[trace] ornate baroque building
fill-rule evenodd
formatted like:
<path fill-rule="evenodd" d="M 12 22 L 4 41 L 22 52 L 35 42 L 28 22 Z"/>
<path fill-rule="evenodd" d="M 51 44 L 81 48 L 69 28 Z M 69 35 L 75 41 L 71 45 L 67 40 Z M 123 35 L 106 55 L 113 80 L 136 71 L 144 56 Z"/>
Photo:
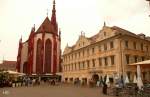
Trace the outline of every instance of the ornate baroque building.
<path fill-rule="evenodd" d="M 44 21 L 37 30 L 38 31 L 35 31 L 35 27 L 32 28 L 31 32 L 27 41 L 23 42 L 22 41 L 22 37 L 19 42 L 19 46 L 17 60 L 17 69 L 19 72 L 23 72 L 27 74 L 54 74 L 60 70 L 60 53 L 61 34 L 59 30 L 58 32 L 58 25 L 56 19 L 56 13 L 55 4 L 55 0 L 53 2 L 53 7 L 52 11 L 51 22 L 47 16 Z"/>
<path fill-rule="evenodd" d="M 91 37 L 87 37 L 82 33 L 74 46 L 69 46 L 67 45 L 63 53 L 62 59 L 63 59 L 62 65 L 63 71 L 62 76 L 63 74 L 63 76 L 62 80 L 65 81 L 69 82 L 73 82 L 76 80 L 85 81 L 87 84 L 90 79 L 92 79 L 97 80 L 106 75 L 110 75 L 108 76 L 113 79 L 116 75 L 128 75 L 129 79 L 133 81 L 133 77 L 135 73 L 136 75 L 136 68 L 132 68 L 129 64 L 133 63 L 150 59 L 150 38 L 145 36 L 144 34 L 139 34 L 137 35 L 121 28 L 115 26 L 111 27 L 106 26 L 105 23 L 102 29 L 95 35 Z M 150 69 L 146 68 L 142 73 L 145 78 L 150 80 Z"/>

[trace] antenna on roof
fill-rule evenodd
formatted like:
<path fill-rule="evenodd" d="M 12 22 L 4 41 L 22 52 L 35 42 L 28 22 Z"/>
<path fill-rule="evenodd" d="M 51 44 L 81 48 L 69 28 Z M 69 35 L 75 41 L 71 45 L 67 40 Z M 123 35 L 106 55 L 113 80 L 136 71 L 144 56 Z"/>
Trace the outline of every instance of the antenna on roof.
<path fill-rule="evenodd" d="M 47 13 L 46 14 L 48 18 L 48 8 L 47 10 Z"/>
<path fill-rule="evenodd" d="M 4 54 L 3 56 L 3 64 L 4 62 Z"/>
<path fill-rule="evenodd" d="M 83 35 L 83 31 L 81 31 L 81 37 Z"/>
<path fill-rule="evenodd" d="M 67 45 L 66 47 L 68 47 L 68 42 Z"/>
<path fill-rule="evenodd" d="M 35 33 L 35 25 L 34 23 L 32 31 L 33 30 Z"/>

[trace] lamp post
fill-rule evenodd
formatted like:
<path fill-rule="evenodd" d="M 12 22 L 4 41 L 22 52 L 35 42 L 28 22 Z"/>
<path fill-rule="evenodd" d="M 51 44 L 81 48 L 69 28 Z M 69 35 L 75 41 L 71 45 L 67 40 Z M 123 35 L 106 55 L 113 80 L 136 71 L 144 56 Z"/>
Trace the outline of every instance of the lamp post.
<path fill-rule="evenodd" d="M 145 0 L 149 2 L 149 7 L 150 5 L 150 0 Z M 150 18 L 150 15 L 149 16 Z"/>
<path fill-rule="evenodd" d="M 145 0 L 148 1 L 150 4 L 150 0 Z"/>

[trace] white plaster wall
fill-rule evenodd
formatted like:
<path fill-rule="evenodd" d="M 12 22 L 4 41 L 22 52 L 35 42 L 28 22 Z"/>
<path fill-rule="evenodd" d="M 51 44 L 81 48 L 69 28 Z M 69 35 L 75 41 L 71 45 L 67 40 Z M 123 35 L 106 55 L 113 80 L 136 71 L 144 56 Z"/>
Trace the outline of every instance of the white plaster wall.
<path fill-rule="evenodd" d="M 23 72 L 23 67 L 24 61 L 25 63 L 28 59 L 28 42 L 27 42 L 23 43 L 23 44 L 21 52 L 21 65 L 20 70 L 21 68 L 20 72 Z"/>
<path fill-rule="evenodd" d="M 40 34 L 36 34 L 34 37 L 34 49 L 33 62 L 33 73 L 36 73 L 36 54 L 37 46 L 37 42 L 39 38 L 42 40 L 42 33 L 38 33 Z"/>
<path fill-rule="evenodd" d="M 33 73 L 36 73 L 36 57 L 37 43 L 38 39 L 41 39 L 42 41 L 42 33 L 38 33 L 40 34 L 36 34 L 34 38 L 34 51 L 33 64 Z M 50 33 L 45 33 L 44 46 L 44 53 L 45 51 L 45 43 L 47 39 L 50 39 L 52 44 L 52 54 L 51 61 L 52 59 L 51 63 L 52 65 L 51 70 L 53 73 L 53 35 Z M 43 63 L 45 63 L 45 52 L 44 55 Z M 44 64 L 43 66 L 43 72 L 44 70 Z"/>

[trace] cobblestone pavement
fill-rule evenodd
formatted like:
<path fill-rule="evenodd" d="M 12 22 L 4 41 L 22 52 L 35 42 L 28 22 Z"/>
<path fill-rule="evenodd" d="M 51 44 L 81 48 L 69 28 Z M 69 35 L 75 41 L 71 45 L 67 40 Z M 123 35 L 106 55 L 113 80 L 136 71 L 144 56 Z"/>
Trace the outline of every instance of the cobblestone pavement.
<path fill-rule="evenodd" d="M 0 88 L 0 97 L 110 97 L 112 96 L 107 96 L 102 94 L 100 88 L 94 88 L 84 87 L 80 87 L 69 85 L 62 85 L 52 86 L 46 85 L 43 85 L 39 86 L 35 86 L 23 87 L 7 88 Z"/>

